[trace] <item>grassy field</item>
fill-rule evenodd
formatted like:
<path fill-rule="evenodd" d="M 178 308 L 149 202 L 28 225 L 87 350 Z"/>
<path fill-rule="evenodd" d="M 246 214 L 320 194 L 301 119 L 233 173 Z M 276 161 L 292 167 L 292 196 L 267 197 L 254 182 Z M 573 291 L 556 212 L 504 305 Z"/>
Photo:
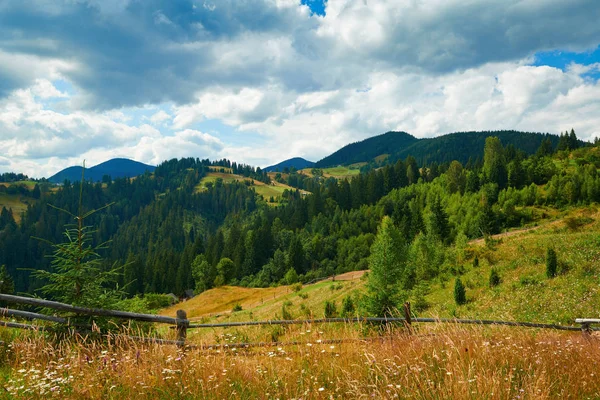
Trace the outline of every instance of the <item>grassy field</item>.
<path fill-rule="evenodd" d="M 323 176 L 327 178 L 329 177 L 333 177 L 337 179 L 349 179 L 354 176 L 358 175 L 360 172 L 359 167 L 353 166 L 336 166 L 338 167 L 322 168 Z M 313 176 L 311 172 L 312 168 L 301 169 L 300 172 L 311 177 Z"/>
<path fill-rule="evenodd" d="M 492 318 L 571 324 L 577 317 L 600 318 L 600 289 L 598 285 L 600 278 L 600 213 L 592 207 L 569 212 L 566 217 L 546 224 L 536 229 L 527 230 L 507 237 L 501 237 L 495 245 L 487 246 L 480 242 L 470 249 L 473 259 L 476 254 L 481 264 L 476 269 L 468 264 L 462 279 L 466 286 L 468 303 L 463 306 L 455 306 L 453 299 L 454 280 L 433 284 L 427 299 L 432 306 L 427 313 L 440 316 L 474 316 L 480 318 Z M 547 247 L 555 247 L 558 257 L 559 275 L 551 280 L 545 276 L 545 260 Z M 492 266 L 496 269 L 502 280 L 501 284 L 493 289 L 488 286 Z"/>
<path fill-rule="evenodd" d="M 232 168 L 228 167 L 214 166 L 208 166 L 209 170 L 213 171 L 214 172 L 223 172 L 230 174 L 233 172 Z"/>
<path fill-rule="evenodd" d="M 207 189 L 206 188 L 207 183 L 211 183 L 214 184 L 219 178 L 223 180 L 223 183 L 231 183 L 237 181 L 243 181 L 248 178 L 241 177 L 243 176 L 228 173 L 214 172 L 210 172 L 206 174 L 206 175 L 196 187 L 195 190 L 196 192 L 200 192 Z"/>
<path fill-rule="evenodd" d="M 19 181 L 15 182 L 0 182 L 0 186 L 3 186 L 8 187 L 13 185 L 18 186 L 26 186 L 28 190 L 32 191 L 37 182 L 33 181 Z"/>
<path fill-rule="evenodd" d="M 0 193 L 0 210 L 5 207 L 12 210 L 13 217 L 18 224 L 21 218 L 21 214 L 27 210 L 28 202 L 32 202 L 36 201 L 30 198 L 18 195 L 9 195 L 5 193 Z"/>
<path fill-rule="evenodd" d="M 208 172 L 195 189 L 196 193 L 206 190 L 206 186 L 209 182 L 213 184 L 215 183 L 217 179 L 222 179 L 223 183 L 231 183 L 237 181 L 243 182 L 244 181 L 253 181 L 252 187 L 253 187 L 257 194 L 261 196 L 271 205 L 278 205 L 282 194 L 286 190 L 296 190 L 289 186 L 275 181 L 273 184 L 265 184 L 265 183 L 238 175 L 229 173 L 215 172 Z M 270 197 L 273 197 L 276 202 L 272 203 L 269 202 Z"/>
<path fill-rule="evenodd" d="M 175 346 L 147 344 L 116 338 L 104 343 L 72 339 L 56 343 L 38 335 L 14 339 L 9 347 L 3 346 L 4 362 L 0 377 L 4 398 L 123 399 L 367 399 L 573 399 L 598 398 L 600 391 L 597 366 L 600 358 L 600 347 L 597 339 L 584 339 L 581 334 L 512 329 L 504 327 L 429 326 L 426 332 L 415 331 L 411 336 L 401 328 L 382 331 L 377 340 L 359 340 L 366 330 L 346 332 L 347 342 L 329 344 L 327 335 L 314 326 L 307 325 L 295 338 L 299 344 L 245 349 L 232 347 L 215 350 L 197 350 L 179 351 Z M 231 335 L 221 342 L 227 344 Z"/>
<path fill-rule="evenodd" d="M 386 160 L 390 155 L 391 154 L 382 154 L 374 158 L 375 162 L 380 163 Z"/>

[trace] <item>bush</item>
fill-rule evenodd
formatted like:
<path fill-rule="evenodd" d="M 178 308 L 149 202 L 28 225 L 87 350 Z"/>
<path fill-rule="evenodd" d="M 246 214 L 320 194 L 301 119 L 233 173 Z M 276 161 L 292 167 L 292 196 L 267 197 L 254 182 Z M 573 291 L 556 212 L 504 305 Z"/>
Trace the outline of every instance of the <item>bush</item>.
<path fill-rule="evenodd" d="M 237 312 L 242 311 L 242 306 L 238 303 L 237 303 L 233 306 L 232 311 L 233 312 Z"/>
<path fill-rule="evenodd" d="M 324 310 L 324 314 L 325 318 L 333 318 L 337 316 L 337 310 L 336 305 L 334 301 L 326 301 L 325 303 Z"/>
<path fill-rule="evenodd" d="M 354 316 L 356 307 L 353 300 L 351 296 L 346 296 L 342 301 L 342 311 L 341 313 L 342 317 L 346 318 Z"/>
<path fill-rule="evenodd" d="M 286 302 L 282 307 L 281 311 L 282 313 L 282 319 L 285 320 L 290 320 L 294 319 L 294 318 L 290 311 L 288 310 L 287 305 L 288 302 Z"/>
<path fill-rule="evenodd" d="M 420 312 L 426 310 L 431 305 L 427 301 L 425 297 L 429 292 L 429 286 L 425 283 L 420 283 L 414 287 L 412 293 L 412 306 L 415 311 Z"/>
<path fill-rule="evenodd" d="M 455 282 L 454 293 L 454 298 L 457 305 L 462 305 L 466 303 L 466 293 L 465 288 L 460 278 L 457 278 Z"/>
<path fill-rule="evenodd" d="M 312 312 L 305 304 L 301 304 L 300 306 L 300 310 L 301 312 L 306 318 L 311 319 L 313 318 Z"/>
<path fill-rule="evenodd" d="M 289 285 L 291 285 L 297 282 L 298 282 L 298 275 L 294 268 L 290 268 L 286 273 L 284 277 L 285 282 Z"/>
<path fill-rule="evenodd" d="M 552 278 L 556 276 L 557 272 L 557 257 L 556 253 L 554 249 L 550 247 L 547 248 L 546 257 L 546 275 L 548 278 Z"/>
<path fill-rule="evenodd" d="M 303 289 L 301 288 L 303 287 L 302 283 L 298 282 L 292 285 L 292 288 L 293 292 L 298 292 Z"/>
<path fill-rule="evenodd" d="M 303 299 L 307 299 L 309 297 L 308 294 L 309 293 L 301 292 L 297 294 L 299 295 L 298 296 Z"/>
<path fill-rule="evenodd" d="M 528 275 L 530 276 L 524 276 L 520 277 L 520 285 L 523 286 L 530 286 L 537 285 L 541 283 L 537 276 Z"/>
<path fill-rule="evenodd" d="M 498 286 L 501 282 L 500 276 L 498 274 L 495 268 L 492 268 L 490 272 L 489 281 L 489 286 L 492 287 Z"/>

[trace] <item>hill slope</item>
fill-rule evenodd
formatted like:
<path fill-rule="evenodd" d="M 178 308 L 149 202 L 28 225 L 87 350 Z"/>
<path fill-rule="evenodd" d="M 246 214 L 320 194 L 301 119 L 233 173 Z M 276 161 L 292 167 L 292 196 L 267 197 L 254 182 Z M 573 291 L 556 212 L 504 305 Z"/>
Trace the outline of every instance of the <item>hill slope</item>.
<path fill-rule="evenodd" d="M 269 172 L 283 172 L 284 169 L 293 167 L 299 170 L 312 167 L 315 163 L 300 157 L 296 157 L 281 162 L 277 164 L 264 168 L 264 171 Z"/>
<path fill-rule="evenodd" d="M 453 294 L 455 277 L 446 273 L 443 278 L 426 282 L 429 288 L 424 299 L 429 306 L 426 310 L 413 309 L 418 316 L 449 318 L 456 317 L 525 321 L 571 325 L 577 317 L 598 318 L 597 305 L 600 301 L 600 291 L 597 287 L 600 257 L 600 212 L 593 206 L 567 211 L 553 219 L 539 221 L 540 225 L 531 229 L 519 229 L 510 234 L 495 235 L 495 245 L 487 246 L 479 240 L 471 242 L 465 250 L 461 278 L 467 288 L 467 305 L 458 306 L 454 303 Z M 365 281 L 355 272 L 344 281 L 337 275 L 336 282 L 326 281 L 304 286 L 300 292 L 294 293 L 289 285 L 270 288 L 242 288 L 227 286 L 209 290 L 184 303 L 177 304 L 165 310 L 160 314 L 174 316 L 176 309 L 184 308 L 190 318 L 207 318 L 212 321 L 236 321 L 252 319 L 276 319 L 284 305 L 294 318 L 306 318 L 311 314 L 317 318 L 323 317 L 325 301 L 335 302 L 339 311 L 343 297 L 350 296 L 356 299 L 365 291 Z M 545 276 L 545 252 L 550 245 L 556 248 L 559 264 L 559 276 L 550 279 Z M 488 281 L 492 266 L 499 273 L 502 283 L 490 289 Z M 234 304 L 241 304 L 244 311 L 240 313 L 230 313 Z M 476 255 L 480 261 L 478 268 L 471 266 Z M 415 298 L 410 298 L 412 304 L 418 304 Z"/>
<path fill-rule="evenodd" d="M 339 150 L 317 162 L 314 166 L 320 168 L 337 166 L 369 161 L 382 154 L 390 153 L 390 151 L 398 151 L 402 149 L 407 148 L 420 140 L 405 132 L 396 132 L 392 131 L 381 135 L 376 136 L 357 142 L 345 146 Z"/>
<path fill-rule="evenodd" d="M 483 150 L 486 138 L 490 136 L 497 136 L 504 146 L 513 145 L 529 154 L 534 154 L 544 139 L 550 139 L 554 147 L 558 144 L 559 136 L 548 134 L 515 131 L 509 130 L 507 131 L 458 132 L 432 138 L 418 139 L 405 132 L 389 132 L 347 145 L 329 156 L 317 162 L 315 166 L 321 168 L 364 162 L 371 162 L 381 155 L 389 153 L 389 157 L 383 159 L 387 163 L 392 163 L 400 159 L 404 159 L 410 155 L 416 158 L 417 162 L 421 165 L 432 162 L 442 163 L 457 160 L 464 164 L 471 158 L 474 160 L 483 157 Z"/>
<path fill-rule="evenodd" d="M 104 175 L 108 175 L 113 178 L 130 177 L 138 176 L 148 171 L 153 172 L 155 167 L 137 161 L 121 158 L 115 158 L 102 163 L 90 168 L 85 168 L 85 179 L 96 182 L 101 181 Z M 81 180 L 82 166 L 73 166 L 65 169 L 52 176 L 48 180 L 53 183 L 61 183 L 67 180 L 73 182 Z"/>

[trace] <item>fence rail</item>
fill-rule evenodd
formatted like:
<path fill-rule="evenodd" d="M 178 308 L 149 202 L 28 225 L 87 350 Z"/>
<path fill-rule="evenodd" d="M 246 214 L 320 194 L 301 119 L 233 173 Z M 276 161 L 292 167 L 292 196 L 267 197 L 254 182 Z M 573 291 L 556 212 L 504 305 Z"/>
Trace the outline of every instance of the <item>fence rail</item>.
<path fill-rule="evenodd" d="M 592 324 L 600 324 L 600 319 L 592 319 L 578 318 L 573 321 L 581 327 L 553 324 L 477 319 L 418 318 L 411 318 L 410 303 L 404 303 L 404 317 L 391 318 L 364 317 L 348 318 L 330 318 L 295 320 L 272 320 L 191 324 L 184 310 L 177 310 L 176 318 L 149 314 L 144 314 L 120 311 L 80 307 L 58 302 L 41 299 L 4 294 L 0 294 L 0 301 L 15 303 L 70 312 L 76 315 L 85 315 L 118 318 L 133 321 L 137 321 L 168 324 L 177 330 L 177 340 L 169 340 L 157 338 L 147 338 L 132 336 L 128 336 L 130 339 L 162 344 L 175 344 L 179 346 L 186 346 L 187 329 L 251 326 L 338 323 L 403 323 L 412 332 L 412 323 L 444 323 L 486 325 L 498 325 L 572 331 L 582 331 L 585 335 L 600 328 L 591 328 Z M 0 310 L 0 316 L 9 316 L 33 320 L 37 319 L 70 326 L 81 326 L 71 322 L 70 318 L 52 316 L 31 312 L 5 308 Z M 46 330 L 45 326 L 37 326 L 0 320 L 0 326 L 23 329 L 36 330 Z M 253 347 L 261 344 L 239 343 L 236 347 Z M 208 348 L 216 348 L 223 345 L 211 345 L 195 346 L 191 347 Z"/>

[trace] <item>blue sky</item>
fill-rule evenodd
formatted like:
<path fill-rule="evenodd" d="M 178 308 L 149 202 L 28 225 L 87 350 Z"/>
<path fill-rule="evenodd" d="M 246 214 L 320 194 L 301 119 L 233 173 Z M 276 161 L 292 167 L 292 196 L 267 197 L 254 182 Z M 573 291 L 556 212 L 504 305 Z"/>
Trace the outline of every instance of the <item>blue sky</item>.
<path fill-rule="evenodd" d="M 404 130 L 418 137 L 432 137 L 455 131 L 509 129 L 558 133 L 573 127 L 581 139 L 592 140 L 600 135 L 600 8 L 595 0 L 485 0 L 465 2 L 461 0 L 327 0 L 179 0 L 79 0 L 0 1 L 0 171 L 20 171 L 39 178 L 86 159 L 89 166 L 113 157 L 127 157 L 152 164 L 174 157 L 226 158 L 263 167 L 297 155 L 315 161 L 349 143 L 391 130 Z"/>

